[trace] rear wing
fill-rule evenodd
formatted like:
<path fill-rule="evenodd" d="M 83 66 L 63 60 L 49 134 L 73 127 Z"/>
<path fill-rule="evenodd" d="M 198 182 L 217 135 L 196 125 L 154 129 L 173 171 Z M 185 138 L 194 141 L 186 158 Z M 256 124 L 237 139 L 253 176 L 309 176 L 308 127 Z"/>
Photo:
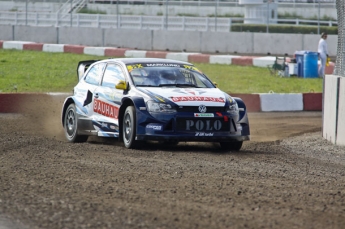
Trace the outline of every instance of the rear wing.
<path fill-rule="evenodd" d="M 78 64 L 77 71 L 78 81 L 80 81 L 84 74 L 86 72 L 90 65 L 100 60 L 87 60 L 85 61 L 80 61 Z"/>

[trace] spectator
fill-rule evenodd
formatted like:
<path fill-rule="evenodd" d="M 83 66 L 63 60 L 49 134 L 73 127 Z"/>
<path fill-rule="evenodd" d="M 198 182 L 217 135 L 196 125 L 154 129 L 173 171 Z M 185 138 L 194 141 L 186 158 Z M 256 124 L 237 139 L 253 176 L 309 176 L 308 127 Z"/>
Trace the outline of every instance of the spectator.
<path fill-rule="evenodd" d="M 319 67 L 318 72 L 319 77 L 324 77 L 325 75 L 325 69 L 326 61 L 328 57 L 328 50 L 326 41 L 327 37 L 327 33 L 322 33 L 321 36 L 321 38 L 318 44 L 318 51 L 321 62 Z"/>

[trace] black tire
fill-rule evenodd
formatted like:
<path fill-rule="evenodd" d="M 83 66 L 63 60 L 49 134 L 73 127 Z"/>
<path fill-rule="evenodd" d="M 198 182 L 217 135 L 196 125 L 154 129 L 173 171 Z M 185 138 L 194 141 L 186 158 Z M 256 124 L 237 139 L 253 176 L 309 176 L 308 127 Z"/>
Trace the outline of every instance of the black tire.
<path fill-rule="evenodd" d="M 86 142 L 88 138 L 88 136 L 86 135 L 78 135 L 78 123 L 77 119 L 76 108 L 74 103 L 73 103 L 69 105 L 65 113 L 64 120 L 64 129 L 65 135 L 68 141 L 71 142 L 75 143 L 80 142 Z"/>
<path fill-rule="evenodd" d="M 223 150 L 232 151 L 239 151 L 241 149 L 243 142 L 244 141 L 238 141 L 236 142 L 220 142 L 220 145 Z"/>
<path fill-rule="evenodd" d="M 136 134 L 136 117 L 135 108 L 132 106 L 128 106 L 125 111 L 123 116 L 122 127 L 122 136 L 125 147 L 129 149 L 133 149 L 137 147 L 138 147 L 140 142 L 135 140 Z"/>

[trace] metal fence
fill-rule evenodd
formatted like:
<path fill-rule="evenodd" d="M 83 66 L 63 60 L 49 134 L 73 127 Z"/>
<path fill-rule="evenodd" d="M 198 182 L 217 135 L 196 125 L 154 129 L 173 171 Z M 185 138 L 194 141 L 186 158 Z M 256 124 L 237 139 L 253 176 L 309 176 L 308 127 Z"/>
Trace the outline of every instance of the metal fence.
<path fill-rule="evenodd" d="M 163 4 L 167 2 L 170 4 L 175 5 L 201 5 L 228 4 L 232 3 L 238 4 L 240 0 L 89 0 L 90 3 L 94 3 L 99 2 L 107 3 L 111 2 L 115 4 L 116 4 L 117 1 L 119 4 L 142 4 L 146 5 L 157 4 Z M 290 4 L 307 3 L 311 4 L 316 3 L 316 4 L 320 2 L 321 3 L 336 4 L 336 0 L 271 0 L 271 2 L 275 2 L 279 4 Z M 31 2 L 41 2 L 62 3 L 66 1 L 67 0 L 29 0 Z M 17 2 L 24 2 L 29 1 L 27 0 L 14 0 Z M 8 0 L 0 0 L 1 1 L 10 1 Z M 262 0 L 265 2 L 268 0 Z"/>
<path fill-rule="evenodd" d="M 336 75 L 344 76 L 345 78 L 345 0 L 337 0 L 337 4 L 336 6 L 338 18 L 338 37 L 337 54 L 336 63 L 334 73 Z"/>
<path fill-rule="evenodd" d="M 231 31 L 231 24 L 243 24 L 244 18 L 222 18 L 200 17 L 171 16 L 167 17 L 163 16 L 141 16 L 119 15 L 89 14 L 69 14 L 47 13 L 38 12 L 34 13 L 30 12 L 0 12 L 0 24 L 15 25 L 49 26 L 93 27 L 102 28 L 116 28 L 139 29 L 144 29 L 157 30 L 161 29 L 174 30 L 209 31 L 222 31 L 227 32 Z M 290 19 L 274 19 L 279 23 L 283 23 L 299 25 L 304 23 L 329 26 L 337 25 L 338 21 L 324 21 L 312 20 Z"/>

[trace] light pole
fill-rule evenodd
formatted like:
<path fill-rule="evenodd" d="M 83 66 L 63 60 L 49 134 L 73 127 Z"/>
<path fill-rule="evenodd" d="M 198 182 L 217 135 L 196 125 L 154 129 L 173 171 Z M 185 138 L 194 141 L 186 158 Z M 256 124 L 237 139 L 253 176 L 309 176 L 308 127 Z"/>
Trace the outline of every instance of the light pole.
<path fill-rule="evenodd" d="M 27 25 L 27 21 L 28 9 L 28 0 L 26 0 L 25 9 L 25 25 Z"/>
<path fill-rule="evenodd" d="M 117 4 L 116 7 L 117 21 L 117 28 L 121 27 L 120 26 L 119 15 L 119 1 L 117 0 L 116 3 Z"/>
<path fill-rule="evenodd" d="M 271 0 L 267 0 L 267 18 L 266 29 L 266 33 L 269 33 L 269 1 Z"/>
<path fill-rule="evenodd" d="M 73 20 L 72 17 L 72 9 L 73 5 L 72 7 L 73 0 L 69 0 L 71 1 L 70 8 L 71 8 L 70 11 L 70 26 L 72 27 L 73 22 L 71 21 Z"/>
<path fill-rule="evenodd" d="M 166 12 L 165 27 L 167 31 L 168 29 L 168 1 L 170 0 L 166 0 Z"/>
<path fill-rule="evenodd" d="M 217 31 L 217 14 L 218 4 L 218 0 L 216 0 L 215 7 L 215 31 Z"/>
<path fill-rule="evenodd" d="M 320 0 L 318 2 L 318 34 L 320 34 Z"/>

